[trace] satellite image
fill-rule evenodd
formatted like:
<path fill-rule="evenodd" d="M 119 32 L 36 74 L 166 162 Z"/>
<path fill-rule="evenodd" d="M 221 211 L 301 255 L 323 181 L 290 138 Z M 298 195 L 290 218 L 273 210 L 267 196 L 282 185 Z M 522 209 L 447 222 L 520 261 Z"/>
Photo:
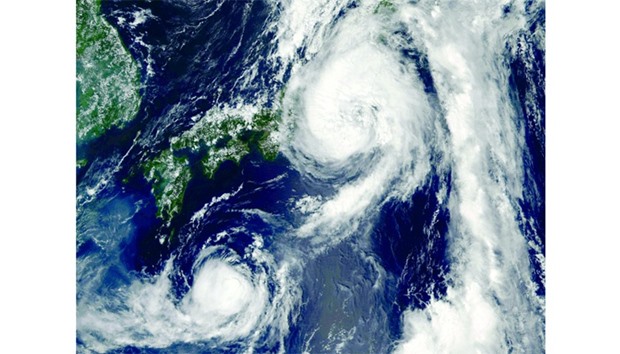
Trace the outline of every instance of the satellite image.
<path fill-rule="evenodd" d="M 76 282 L 76 341 L 77 353 L 545 353 L 545 2 L 534 0 L 77 0 L 76 5 Z"/>

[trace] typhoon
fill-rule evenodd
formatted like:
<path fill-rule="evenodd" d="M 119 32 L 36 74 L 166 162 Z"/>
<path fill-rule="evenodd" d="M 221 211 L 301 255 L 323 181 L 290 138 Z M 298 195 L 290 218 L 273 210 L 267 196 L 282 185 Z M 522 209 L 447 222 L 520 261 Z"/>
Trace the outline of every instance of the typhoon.
<path fill-rule="evenodd" d="M 78 353 L 544 353 L 545 337 L 545 4 L 535 0 L 250 0 L 122 1 L 77 0 L 76 92 L 77 96 L 76 344 Z"/>

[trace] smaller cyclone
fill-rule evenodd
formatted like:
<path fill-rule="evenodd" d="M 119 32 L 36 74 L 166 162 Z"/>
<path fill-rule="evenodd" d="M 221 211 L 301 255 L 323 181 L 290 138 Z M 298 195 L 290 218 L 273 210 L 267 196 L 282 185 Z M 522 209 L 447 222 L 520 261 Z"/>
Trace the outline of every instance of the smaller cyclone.
<path fill-rule="evenodd" d="M 188 295 L 188 308 L 194 310 L 199 313 L 216 318 L 221 317 L 228 317 L 239 313 L 242 309 L 248 305 L 250 298 L 248 295 L 252 293 L 252 285 L 246 278 L 232 267 L 225 263 L 218 261 L 210 261 L 205 264 L 195 280 L 194 285 Z"/>
<path fill-rule="evenodd" d="M 205 337 L 218 337 L 224 340 L 230 340 L 248 336 L 256 324 L 267 305 L 269 296 L 266 275 L 261 272 L 254 273 L 235 256 L 229 256 L 222 258 L 212 256 L 213 248 L 206 248 L 195 262 L 193 273 L 194 278 L 192 287 L 182 300 L 181 309 L 190 317 L 192 322 L 204 333 Z"/>
<path fill-rule="evenodd" d="M 113 298 L 93 298 L 84 303 L 78 303 L 78 330 L 86 348 L 100 352 L 104 352 L 125 346 L 164 348 L 175 343 L 209 343 L 215 345 L 244 341 L 248 347 L 253 347 L 268 325 L 278 333 L 286 333 L 286 326 L 280 328 L 280 316 L 286 317 L 291 301 L 282 282 L 286 281 L 286 270 L 277 269 L 270 254 L 262 250 L 261 242 L 256 242 L 245 251 L 251 252 L 242 256 L 222 246 L 205 246 L 197 254 L 190 273 L 185 276 L 190 286 L 188 291 L 180 298 L 173 297 L 175 286 L 172 281 L 173 274 L 180 272 L 173 258 L 169 259 L 161 273 L 151 279 L 136 279 L 127 287 L 119 290 Z"/>

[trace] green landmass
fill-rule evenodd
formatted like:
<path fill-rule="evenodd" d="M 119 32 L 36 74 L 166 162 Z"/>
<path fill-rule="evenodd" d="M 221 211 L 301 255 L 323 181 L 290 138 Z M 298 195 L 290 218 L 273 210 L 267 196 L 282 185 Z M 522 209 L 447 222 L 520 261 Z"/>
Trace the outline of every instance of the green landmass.
<path fill-rule="evenodd" d="M 78 141 L 87 141 L 101 135 L 110 128 L 114 126 L 121 127 L 134 118 L 138 110 L 140 102 L 139 88 L 140 84 L 140 74 L 138 66 L 128 51 L 123 45 L 116 29 L 109 24 L 100 13 L 100 0 L 77 0 L 76 24 L 77 28 L 76 52 L 77 96 L 77 135 Z"/>
<path fill-rule="evenodd" d="M 394 4 L 389 0 L 380 0 L 374 11 L 375 14 L 380 12 L 381 11 L 393 12 L 397 10 Z"/>
<path fill-rule="evenodd" d="M 151 191 L 156 200 L 157 206 L 157 216 L 169 224 L 171 220 L 180 210 L 186 188 L 191 176 L 187 158 L 174 156 L 172 150 L 167 149 L 153 159 L 142 165 L 145 177 L 152 187 Z"/>
<path fill-rule="evenodd" d="M 277 132 L 281 114 L 280 110 L 271 110 L 263 109 L 249 119 L 245 119 L 238 115 L 227 115 L 218 110 L 211 111 L 199 121 L 190 129 L 181 134 L 170 139 L 170 147 L 153 159 L 143 163 L 143 170 L 145 177 L 152 186 L 152 192 L 155 198 L 157 206 L 157 216 L 169 224 L 174 216 L 180 211 L 186 187 L 191 177 L 191 167 L 188 162 L 190 156 L 195 157 L 201 165 L 201 171 L 207 178 L 212 178 L 221 164 L 226 161 L 232 161 L 238 164 L 242 158 L 251 152 L 252 148 L 256 148 L 266 160 L 274 160 L 277 156 L 279 147 L 272 135 Z"/>
<path fill-rule="evenodd" d="M 87 165 L 88 161 L 87 159 L 78 159 L 76 163 L 77 167 L 78 168 L 82 168 Z"/>
<path fill-rule="evenodd" d="M 192 176 L 189 156 L 197 157 L 205 176 L 212 178 L 223 161 L 232 161 L 237 163 L 255 147 L 268 161 L 276 158 L 279 147 L 272 135 L 277 129 L 281 114 L 279 109 L 271 110 L 263 109 L 248 119 L 238 115 L 226 115 L 216 109 L 205 116 L 189 130 L 170 140 L 170 147 L 139 166 L 150 186 L 157 205 L 157 216 L 169 225 L 171 221 L 180 211 L 187 185 Z M 135 117 L 140 103 L 140 72 L 138 66 L 122 43 L 116 29 L 109 24 L 100 13 L 101 0 L 77 0 L 77 49 L 76 53 L 77 95 L 77 134 L 78 142 L 88 141 L 100 136 L 113 127 L 121 128 Z M 86 159 L 81 159 L 76 162 L 79 169 L 87 164 Z"/>
<path fill-rule="evenodd" d="M 264 109 L 257 113 L 248 121 L 239 116 L 228 115 L 221 118 L 221 112 L 216 111 L 208 114 L 190 129 L 179 136 L 171 139 L 171 146 L 174 151 L 188 150 L 193 153 L 204 152 L 201 161 L 204 174 L 211 179 L 221 163 L 228 160 L 238 163 L 246 155 L 251 151 L 252 146 L 256 146 L 266 159 L 273 160 L 277 156 L 278 146 L 270 135 L 277 131 L 277 127 L 280 120 L 280 112 Z"/>

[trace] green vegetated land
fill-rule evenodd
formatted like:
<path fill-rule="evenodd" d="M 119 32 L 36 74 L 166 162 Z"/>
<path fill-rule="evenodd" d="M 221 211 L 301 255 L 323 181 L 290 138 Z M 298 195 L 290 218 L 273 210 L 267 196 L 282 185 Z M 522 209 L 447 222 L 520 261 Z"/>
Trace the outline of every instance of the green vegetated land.
<path fill-rule="evenodd" d="M 199 156 L 203 174 L 211 179 L 223 161 L 229 160 L 237 163 L 255 147 L 269 160 L 275 159 L 279 148 L 272 135 L 276 131 L 281 114 L 279 110 L 264 109 L 247 119 L 233 115 L 226 115 L 216 110 L 206 115 L 189 130 L 178 136 L 172 138 L 170 147 L 141 165 L 142 172 L 149 183 L 157 204 L 157 216 L 169 225 L 172 219 L 180 210 L 186 188 L 191 177 L 190 156 Z M 77 85 L 77 142 L 86 142 L 100 136 L 113 127 L 121 128 L 135 117 L 140 105 L 140 73 L 138 65 L 124 46 L 115 28 L 110 25 L 100 13 L 101 0 L 77 0 L 77 43 L 76 63 Z M 78 168 L 86 166 L 88 161 L 80 158 L 76 164 Z"/>
<path fill-rule="evenodd" d="M 393 12 L 397 11 L 395 6 L 391 1 L 387 0 L 380 0 L 376 7 L 375 8 L 374 13 L 376 14 L 383 11 L 389 12 Z"/>
<path fill-rule="evenodd" d="M 77 136 L 78 142 L 84 142 L 100 136 L 110 128 L 114 126 L 121 127 L 134 118 L 138 110 L 140 102 L 140 72 L 138 66 L 127 49 L 123 45 L 116 29 L 109 24 L 100 13 L 100 0 L 77 0 L 77 37 L 76 50 L 77 100 Z"/>
<path fill-rule="evenodd" d="M 268 161 L 276 158 L 279 147 L 273 135 L 277 131 L 281 115 L 281 111 L 263 109 L 248 120 L 236 115 L 227 115 L 217 110 L 211 111 L 199 121 L 190 129 L 181 134 L 170 139 L 170 147 L 151 160 L 145 162 L 142 167 L 145 178 L 152 184 L 152 192 L 156 200 L 157 208 L 157 216 L 169 225 L 172 219 L 180 210 L 186 188 L 191 176 L 190 156 L 195 158 L 200 164 L 200 169 L 205 176 L 212 178 L 219 167 L 224 161 L 232 161 L 237 163 L 255 147 Z"/>
<path fill-rule="evenodd" d="M 163 220 L 170 221 L 174 215 L 180 211 L 180 205 L 183 199 L 186 186 L 191 176 L 187 158 L 174 156 L 172 150 L 164 150 L 161 154 L 144 164 L 143 168 L 146 179 L 151 183 L 151 190 L 156 199 L 158 205 L 157 212 L 157 216 Z"/>

